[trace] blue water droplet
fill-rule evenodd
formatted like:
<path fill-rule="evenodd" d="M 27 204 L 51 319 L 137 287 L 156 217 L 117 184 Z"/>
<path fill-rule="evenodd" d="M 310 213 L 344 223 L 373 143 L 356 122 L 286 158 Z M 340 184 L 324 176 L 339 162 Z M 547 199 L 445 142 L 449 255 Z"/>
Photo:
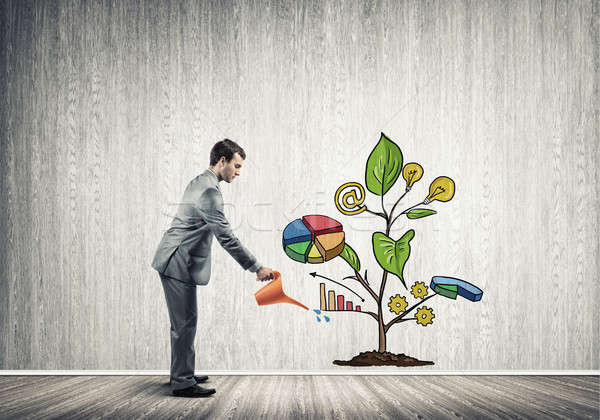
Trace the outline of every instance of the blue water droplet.
<path fill-rule="evenodd" d="M 318 316 L 316 317 L 318 322 L 321 322 L 320 316 L 319 318 Z"/>
<path fill-rule="evenodd" d="M 321 310 L 317 309 L 313 309 L 314 312 L 318 315 L 322 314 L 321 313 Z"/>
<path fill-rule="evenodd" d="M 324 315 L 325 321 L 328 322 L 330 321 L 330 318 L 328 316 Z"/>

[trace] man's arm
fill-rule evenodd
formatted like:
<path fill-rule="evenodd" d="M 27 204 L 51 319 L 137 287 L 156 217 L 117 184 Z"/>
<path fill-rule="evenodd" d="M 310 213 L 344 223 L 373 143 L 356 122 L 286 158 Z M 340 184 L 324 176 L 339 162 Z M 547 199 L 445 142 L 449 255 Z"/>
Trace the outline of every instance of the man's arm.
<path fill-rule="evenodd" d="M 198 209 L 208 226 L 223 248 L 241 265 L 244 270 L 248 270 L 252 272 L 257 272 L 262 266 L 251 252 L 241 244 L 240 240 L 233 233 L 229 223 L 224 214 L 224 205 L 221 193 L 216 188 L 208 188 L 202 195 L 198 204 Z"/>

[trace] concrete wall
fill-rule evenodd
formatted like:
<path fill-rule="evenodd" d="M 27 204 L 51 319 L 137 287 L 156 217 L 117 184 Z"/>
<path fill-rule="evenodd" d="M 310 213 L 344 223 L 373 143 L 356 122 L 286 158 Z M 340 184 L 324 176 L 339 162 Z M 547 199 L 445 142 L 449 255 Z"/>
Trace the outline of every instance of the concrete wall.
<path fill-rule="evenodd" d="M 319 282 L 309 275 L 312 270 L 339 281 L 352 273 L 340 257 L 316 267 L 295 263 L 281 251 L 281 231 L 289 221 L 310 213 L 326 214 L 344 223 L 347 240 L 359 254 L 376 289 L 382 274 L 371 252 L 371 233 L 385 228 L 380 217 L 344 216 L 336 210 L 333 197 L 338 186 L 348 181 L 364 182 L 365 161 L 383 131 L 401 147 L 406 162 L 418 161 L 426 173 L 403 202 L 408 206 L 421 201 L 434 177 L 447 174 L 457 182 L 454 200 L 431 205 L 439 214 L 422 220 L 399 219 L 391 235 L 396 239 L 411 227 L 417 231 L 405 272 L 409 284 L 439 275 L 458 276 L 484 289 L 484 300 L 476 303 L 435 297 L 427 302 L 436 311 L 435 323 L 424 328 L 413 322 L 398 324 L 388 333 L 388 350 L 436 362 L 416 370 L 599 369 L 599 256 L 598 3 L 593 1 L 413 2 L 393 1 L 239 2 L 2 2 L 2 105 L 0 303 L 0 369 L 169 369 L 169 319 L 158 274 L 149 266 L 157 244 L 188 181 L 207 168 L 209 149 L 224 136 L 240 142 L 248 156 L 240 178 L 222 186 L 227 213 L 238 237 L 265 264 L 282 271 L 285 292 L 315 309 L 319 303 Z M 197 370 L 344 370 L 331 363 L 377 347 L 377 324 L 366 314 L 332 314 L 330 323 L 317 323 L 315 315 L 290 305 L 258 307 L 252 295 L 261 285 L 214 242 L 212 282 L 198 290 Z M 385 295 L 408 294 L 398 279 L 390 275 Z M 388 210 L 405 186 L 401 179 L 384 199 Z M 379 198 L 370 195 L 366 205 L 380 212 Z M 345 282 L 367 298 L 367 293 L 351 280 Z M 373 311 L 375 304 L 368 298 L 362 307 Z"/>

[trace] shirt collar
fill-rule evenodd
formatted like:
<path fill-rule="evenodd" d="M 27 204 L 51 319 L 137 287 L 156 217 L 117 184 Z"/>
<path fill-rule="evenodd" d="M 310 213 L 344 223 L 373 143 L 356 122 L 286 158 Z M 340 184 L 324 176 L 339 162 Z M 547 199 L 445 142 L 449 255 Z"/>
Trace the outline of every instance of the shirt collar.
<path fill-rule="evenodd" d="M 213 178 L 217 183 L 217 185 L 219 181 L 217 175 L 210 169 L 206 169 L 204 173 L 204 174 L 208 174 L 208 176 Z"/>

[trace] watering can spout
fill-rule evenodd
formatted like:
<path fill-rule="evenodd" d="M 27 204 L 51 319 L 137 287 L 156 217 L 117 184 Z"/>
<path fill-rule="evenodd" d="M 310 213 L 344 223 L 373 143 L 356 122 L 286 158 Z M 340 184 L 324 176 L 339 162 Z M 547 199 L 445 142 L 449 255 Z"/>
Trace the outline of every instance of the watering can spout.
<path fill-rule="evenodd" d="M 254 295 L 259 306 L 281 303 L 288 303 L 296 305 L 305 309 L 306 310 L 310 310 L 306 306 L 285 294 L 282 288 L 282 283 L 281 274 L 277 271 L 273 271 L 274 276 L 274 280 L 269 283 L 256 292 Z"/>

